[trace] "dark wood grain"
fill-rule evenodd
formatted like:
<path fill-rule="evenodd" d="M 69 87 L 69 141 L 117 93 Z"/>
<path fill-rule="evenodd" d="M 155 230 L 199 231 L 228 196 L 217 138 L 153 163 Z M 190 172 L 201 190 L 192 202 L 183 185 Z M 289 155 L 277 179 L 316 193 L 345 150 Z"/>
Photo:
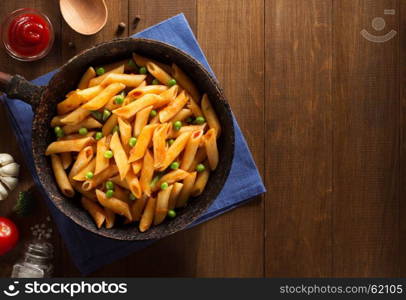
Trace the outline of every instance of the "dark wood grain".
<path fill-rule="evenodd" d="M 392 29 L 399 31 L 399 16 L 383 16 L 384 9 L 398 9 L 398 1 L 391 0 L 377 1 L 333 1 L 334 46 L 333 79 L 334 151 L 333 156 L 334 166 L 333 185 L 334 189 L 333 206 L 333 259 L 334 276 L 346 277 L 355 276 L 397 276 L 399 272 L 399 245 L 399 105 L 399 36 L 385 43 L 374 43 L 366 40 L 359 33 L 364 28 L 378 36 Z M 372 18 L 382 16 L 386 21 L 386 27 L 383 33 L 374 31 L 371 26 Z"/>
<path fill-rule="evenodd" d="M 405 253 L 406 249 L 406 219 L 402 216 L 406 216 L 406 203 L 404 200 L 404 196 L 406 193 L 406 67 L 406 34 L 401 30 L 399 38 L 400 43 L 399 54 L 399 71 L 400 80 L 399 78 L 400 96 L 400 159 L 399 202 L 399 226 L 399 253 Z M 400 1 L 399 6 L 399 13 L 398 15 L 400 28 L 406 28 L 406 1 Z M 406 256 L 400 254 L 400 272 L 399 276 L 405 276 L 406 272 Z"/>
<path fill-rule="evenodd" d="M 266 237 L 266 276 L 285 277 L 293 276 L 298 277 L 328 276 L 332 274 L 331 264 L 332 254 L 331 223 L 332 175 L 331 72 L 332 68 L 331 53 L 331 1 L 316 0 L 312 1 L 279 0 L 267 1 L 265 25 L 266 81 L 266 119 L 267 137 L 265 141 L 266 165 L 265 178 L 269 191 L 266 197 L 265 215 Z"/>

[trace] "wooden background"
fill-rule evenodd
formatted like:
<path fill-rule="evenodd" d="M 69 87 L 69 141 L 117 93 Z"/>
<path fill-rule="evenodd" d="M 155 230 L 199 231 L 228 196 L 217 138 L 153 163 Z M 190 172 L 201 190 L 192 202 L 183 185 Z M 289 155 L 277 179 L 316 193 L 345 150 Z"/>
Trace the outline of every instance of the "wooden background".
<path fill-rule="evenodd" d="M 121 20 L 129 24 L 137 14 L 142 18 L 137 29 L 128 28 L 124 35 L 132 34 L 180 12 L 184 12 L 225 91 L 266 183 L 268 194 L 254 199 L 251 203 L 195 228 L 165 239 L 146 249 L 101 269 L 92 276 L 290 277 L 362 276 L 406 276 L 406 125 L 406 35 L 406 1 L 402 0 L 132 0 L 126 1 L 107 0 L 110 14 L 107 26 L 94 37 L 83 37 L 73 32 L 62 19 L 56 1 L 44 0 L 0 1 L 0 18 L 18 7 L 34 7 L 43 11 L 50 17 L 55 27 L 57 36 L 52 53 L 41 61 L 27 64 L 14 61 L 0 50 L 0 70 L 20 74 L 32 79 L 61 65 L 76 53 L 97 43 L 114 38 L 117 25 Z M 53 241 L 56 245 L 55 276 L 80 276 L 71 261 L 61 238 L 55 234 Z M 22 156 L 4 114 L 4 108 L 0 107 L 0 152 L 13 152 L 22 163 Z M 20 219 L 13 217 L 23 231 L 23 240 L 27 239 L 29 226 L 45 218 L 47 211 L 40 199 L 40 207 L 32 217 Z M 359 33 L 363 28 L 379 36 L 394 28 L 398 33 L 392 40 L 380 44 L 367 41 Z M 21 252 L 22 244 L 17 250 L 0 258 L 0 276 L 9 276 L 11 267 Z M 370 23 L 374 17 L 384 17 L 387 26 L 380 32 L 373 31 Z M 8 200 L 0 203 L 0 215 L 9 215 L 17 190 Z M 33 184 L 25 166 L 21 175 L 20 190 Z M 395 15 L 384 15 L 384 9 L 395 9 Z M 76 49 L 67 48 L 68 41 L 74 41 Z"/>

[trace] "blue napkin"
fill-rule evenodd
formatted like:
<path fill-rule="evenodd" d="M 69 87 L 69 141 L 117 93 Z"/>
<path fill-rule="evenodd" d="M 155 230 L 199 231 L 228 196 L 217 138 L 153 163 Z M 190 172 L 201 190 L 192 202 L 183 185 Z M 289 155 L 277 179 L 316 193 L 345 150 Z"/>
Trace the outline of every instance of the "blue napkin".
<path fill-rule="evenodd" d="M 45 197 L 47 204 L 70 253 L 72 260 L 83 275 L 88 274 L 103 266 L 148 246 L 155 241 L 135 242 L 114 240 L 102 237 L 85 230 L 76 224 L 58 210 L 53 204 L 49 198 Z M 245 203 L 255 196 L 266 191 L 245 140 L 235 119 L 234 120 L 236 143 L 235 155 L 230 174 L 224 187 L 220 194 L 210 207 L 192 226 L 199 224 L 237 207 Z M 136 34 L 135 37 L 141 37 L 153 39 L 165 42 L 183 50 L 197 59 L 212 73 L 211 69 L 191 30 L 189 24 L 182 13 Z M 14 100 L 3 97 L 3 101 L 9 113 L 10 118 L 23 152 L 27 160 L 28 165 L 38 186 L 40 186 L 34 167 L 31 146 L 31 133 L 33 114 L 30 106 L 19 100 Z M 53 71 L 34 80 L 35 84 L 46 85 L 56 71 Z"/>

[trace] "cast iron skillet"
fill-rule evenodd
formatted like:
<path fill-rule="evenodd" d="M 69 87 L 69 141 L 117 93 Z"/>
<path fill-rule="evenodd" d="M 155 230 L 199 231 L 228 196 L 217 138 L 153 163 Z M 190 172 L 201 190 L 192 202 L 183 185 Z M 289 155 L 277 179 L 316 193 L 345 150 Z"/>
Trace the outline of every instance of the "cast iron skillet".
<path fill-rule="evenodd" d="M 183 229 L 196 220 L 209 206 L 220 192 L 230 171 L 234 152 L 234 129 L 231 111 L 222 91 L 217 82 L 205 69 L 202 65 L 190 56 L 178 49 L 164 43 L 147 39 L 139 39 L 127 38 L 101 44 L 85 51 L 74 57 L 61 67 L 46 87 L 35 86 L 17 74 L 13 76 L 0 72 L 0 91 L 6 92 L 9 97 L 23 100 L 31 105 L 35 114 L 33 125 L 32 143 L 33 153 L 36 170 L 43 188 L 57 208 L 77 224 L 94 233 L 110 238 L 121 240 L 145 240 L 162 238 Z M 179 211 L 176 218 L 151 228 L 146 232 L 140 233 L 136 224 L 118 225 L 111 229 L 97 229 L 92 219 L 81 207 L 77 198 L 69 199 L 59 192 L 52 172 L 49 159 L 44 154 L 48 144 L 55 139 L 49 124 L 52 118 L 56 113 L 56 104 L 61 101 L 68 92 L 75 89 L 82 75 L 89 66 L 95 66 L 117 61 L 131 57 L 132 51 L 165 63 L 175 63 L 188 74 L 202 92 L 207 93 L 219 118 L 223 130 L 219 142 L 220 161 L 217 169 L 211 175 L 206 188 L 202 195 L 192 201 L 183 209 Z"/>

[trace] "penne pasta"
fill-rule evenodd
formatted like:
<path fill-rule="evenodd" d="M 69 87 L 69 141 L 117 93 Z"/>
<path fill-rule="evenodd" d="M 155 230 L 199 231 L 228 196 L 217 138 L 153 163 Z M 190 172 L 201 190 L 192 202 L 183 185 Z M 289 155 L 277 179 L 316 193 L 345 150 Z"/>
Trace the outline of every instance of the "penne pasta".
<path fill-rule="evenodd" d="M 120 176 L 118 175 L 116 176 L 115 176 L 109 179 L 112 181 L 112 182 L 128 190 L 130 190 L 130 188 L 126 180 L 121 180 Z"/>
<path fill-rule="evenodd" d="M 115 222 L 115 213 L 111 210 L 105 207 L 104 210 L 106 218 L 105 223 L 106 230 L 107 229 L 109 229 L 113 227 Z"/>
<path fill-rule="evenodd" d="M 192 97 L 195 102 L 199 101 L 201 97 L 199 92 L 197 88 L 190 78 L 175 64 L 172 64 L 172 74 L 175 79 L 176 79 L 177 83 L 187 91 Z"/>
<path fill-rule="evenodd" d="M 154 225 L 158 225 L 162 223 L 167 215 L 169 208 L 169 201 L 172 189 L 173 189 L 173 185 L 170 185 L 167 189 L 163 190 L 160 191 L 157 196 L 155 212 L 154 221 Z"/>
<path fill-rule="evenodd" d="M 72 162 L 73 161 L 71 152 L 63 152 L 65 153 L 61 153 L 61 159 L 63 167 L 65 170 L 68 169 Z"/>
<path fill-rule="evenodd" d="M 87 117 L 89 116 L 91 112 L 89 110 L 85 109 L 81 106 L 79 107 L 61 119 L 61 122 L 65 125 L 74 125 L 82 121 Z"/>
<path fill-rule="evenodd" d="M 146 75 L 125 74 L 116 74 L 112 73 L 114 74 L 109 74 L 100 84 L 100 85 L 105 87 L 113 83 L 119 83 L 123 84 L 128 87 L 132 87 L 135 88 L 139 86 L 145 79 Z"/>
<path fill-rule="evenodd" d="M 133 53 L 133 59 L 139 67 L 146 67 L 148 62 L 152 62 L 159 66 L 161 69 L 165 70 L 165 72 L 169 73 L 171 72 L 171 68 L 169 65 L 162 63 L 158 62 L 155 60 L 144 57 L 135 53 Z"/>
<path fill-rule="evenodd" d="M 56 127 L 57 126 L 61 126 L 65 125 L 62 121 L 62 119 L 66 117 L 68 115 L 62 115 L 58 116 L 54 116 L 51 121 L 51 124 L 50 124 L 52 128 Z"/>
<path fill-rule="evenodd" d="M 82 184 L 83 183 L 72 180 L 71 179 L 71 184 L 74 189 L 75 190 L 81 194 L 85 197 L 93 201 L 97 202 L 97 198 L 95 192 L 95 190 L 86 191 L 82 189 Z"/>
<path fill-rule="evenodd" d="M 101 128 L 102 126 L 102 124 L 93 118 L 91 117 L 89 117 L 74 125 L 66 125 L 62 127 L 64 133 L 66 134 L 70 134 L 76 132 L 78 132 L 80 128 L 85 128 L 90 129 Z"/>
<path fill-rule="evenodd" d="M 108 75 L 113 74 L 123 74 L 124 72 L 124 65 L 121 65 L 107 72 L 100 76 L 94 78 L 90 80 L 89 85 L 89 87 L 92 87 L 100 84 Z"/>
<path fill-rule="evenodd" d="M 161 184 L 165 182 L 170 185 L 174 183 L 182 180 L 186 178 L 189 174 L 189 173 L 183 170 L 179 169 L 177 169 L 166 174 L 158 181 L 153 190 L 154 191 L 158 190 L 160 188 Z"/>
<path fill-rule="evenodd" d="M 151 151 L 147 150 L 144 157 L 143 162 L 142 170 L 141 171 L 140 182 L 141 188 L 144 194 L 148 196 L 152 195 L 151 194 L 151 188 L 150 184 L 152 180 L 154 172 L 154 170 L 153 163 L 154 165 L 153 157 L 150 152 Z"/>
<path fill-rule="evenodd" d="M 72 178 L 73 180 L 78 181 L 84 181 L 87 179 L 86 176 L 87 173 L 90 172 L 94 173 L 95 168 L 96 164 L 96 159 L 92 159 L 89 163 L 74 176 Z"/>
<path fill-rule="evenodd" d="M 148 70 L 148 72 L 162 83 L 166 85 L 167 85 L 172 78 L 168 73 L 156 64 L 152 62 L 148 62 L 146 65 L 146 67 Z"/>
<path fill-rule="evenodd" d="M 172 126 L 169 122 L 165 124 L 161 124 L 154 130 L 152 142 L 153 141 L 154 164 L 154 169 L 159 169 L 162 165 L 165 159 L 166 153 L 167 151 L 166 140 L 168 137 Z"/>
<path fill-rule="evenodd" d="M 204 171 L 197 174 L 196 180 L 194 184 L 191 192 L 191 196 L 196 197 L 200 195 L 203 191 L 204 190 L 209 178 L 210 172 L 207 168 Z"/>
<path fill-rule="evenodd" d="M 78 89 L 82 89 L 81 90 L 88 88 L 90 80 L 96 77 L 96 73 L 93 67 L 89 67 L 82 77 L 78 85 Z"/>
<path fill-rule="evenodd" d="M 179 113 L 186 104 L 188 102 L 188 98 L 184 92 L 183 91 L 180 95 L 175 98 L 176 99 L 159 112 L 159 118 L 161 123 L 164 123 L 168 121 L 172 118 L 178 113 Z"/>
<path fill-rule="evenodd" d="M 147 86 L 141 86 L 143 87 L 138 86 L 138 87 L 132 90 L 128 93 L 128 96 L 133 97 L 131 98 L 137 99 L 147 94 L 156 94 L 158 95 L 162 93 L 167 90 L 168 90 L 168 87 L 164 85 L 149 85 Z"/>
<path fill-rule="evenodd" d="M 103 136 L 107 136 L 112 133 L 112 132 L 114 128 L 118 123 L 118 117 L 115 115 L 111 115 L 108 119 L 104 125 L 102 129 L 102 132 Z"/>
<path fill-rule="evenodd" d="M 110 149 L 113 151 L 114 159 L 119 171 L 121 180 L 124 180 L 130 168 L 127 155 L 124 150 L 121 143 L 117 132 L 115 132 L 112 137 L 110 144 Z"/>
<path fill-rule="evenodd" d="M 169 210 L 173 210 L 175 208 L 177 199 L 183 187 L 183 183 L 177 182 L 176 181 L 173 185 L 173 189 L 172 189 L 168 204 L 168 208 Z"/>
<path fill-rule="evenodd" d="M 84 148 L 85 147 L 94 143 L 94 139 L 91 137 L 85 137 L 85 138 L 70 140 L 63 140 L 54 142 L 49 145 L 47 149 L 45 154 L 48 155 L 59 153 L 68 152 L 78 152 Z"/>
<path fill-rule="evenodd" d="M 123 118 L 128 119 L 132 117 L 138 112 L 143 109 L 156 103 L 161 101 L 165 101 L 167 100 L 161 98 L 159 95 L 151 94 L 147 94 L 137 100 L 134 101 L 125 106 L 123 106 L 117 109 L 113 110 L 113 114 Z"/>
<path fill-rule="evenodd" d="M 169 148 L 166 153 L 165 159 L 161 166 L 158 170 L 161 171 L 165 170 L 179 155 L 184 149 L 192 133 L 190 132 L 185 132 L 176 139 L 173 144 Z"/>
<path fill-rule="evenodd" d="M 88 191 L 94 189 L 102 183 L 108 179 L 112 177 L 118 173 L 118 169 L 115 165 L 111 165 L 113 166 L 110 166 L 102 172 L 97 175 L 94 176 L 93 179 L 87 180 L 83 182 L 82 186 L 83 190 Z"/>
<path fill-rule="evenodd" d="M 191 172 L 193 173 L 189 173 L 187 177 L 184 179 L 183 183 L 183 187 L 178 197 L 176 203 L 176 208 L 183 207 L 186 205 L 189 198 L 191 194 L 196 178 L 196 172 Z"/>
<path fill-rule="evenodd" d="M 84 148 L 83 148 L 79 153 L 74 164 L 73 165 L 69 174 L 69 178 L 72 178 L 79 173 L 79 171 L 83 169 L 93 158 L 94 154 L 93 148 L 92 146 L 88 146 Z"/>
<path fill-rule="evenodd" d="M 109 159 L 104 156 L 105 152 L 109 149 L 109 143 L 106 137 L 101 138 L 97 143 L 96 158 L 95 163 L 96 161 L 95 170 L 95 175 L 99 174 L 107 168 L 109 167 L 110 161 Z"/>
<path fill-rule="evenodd" d="M 85 197 L 81 197 L 81 203 L 82 205 L 85 209 L 91 216 L 95 222 L 97 227 L 97 228 L 101 228 L 106 218 L 106 216 L 104 210 L 96 203 L 95 202 L 90 200 Z"/>
<path fill-rule="evenodd" d="M 73 110 L 77 108 L 81 105 L 82 101 L 81 97 L 78 95 L 77 91 L 73 91 L 75 92 L 70 93 L 68 97 L 63 101 L 57 104 L 57 113 L 60 115 L 62 115 L 72 111 Z"/>
<path fill-rule="evenodd" d="M 132 170 L 135 175 L 139 175 L 137 174 L 141 171 L 142 167 L 142 159 L 139 160 L 131 163 Z"/>
<path fill-rule="evenodd" d="M 153 106 L 152 105 L 143 109 L 136 113 L 134 124 L 134 127 L 133 134 L 136 138 L 137 137 L 140 135 L 142 129 L 147 125 Z"/>
<path fill-rule="evenodd" d="M 209 164 L 211 170 L 215 170 L 218 164 L 219 159 L 219 155 L 217 146 L 216 135 L 216 129 L 212 128 L 205 134 L 204 139 L 204 144 L 206 151 Z"/>
<path fill-rule="evenodd" d="M 105 193 L 98 189 L 96 189 L 96 195 L 99 203 L 104 207 L 112 211 L 117 214 L 124 216 L 128 219 L 131 220 L 132 218 L 129 207 L 127 203 L 123 201 L 113 197 L 111 198 L 107 198 Z"/>
<path fill-rule="evenodd" d="M 132 193 L 136 198 L 140 198 L 142 196 L 142 192 L 140 183 L 138 179 L 131 169 L 130 169 L 125 179 Z"/>
<path fill-rule="evenodd" d="M 196 117 L 202 116 L 204 115 L 201 109 L 198 104 L 197 104 L 193 98 L 189 98 L 189 101 L 187 107 L 191 110 L 193 115 Z"/>
<path fill-rule="evenodd" d="M 103 90 L 103 91 L 91 100 L 82 106 L 83 109 L 90 110 L 97 110 L 101 108 L 106 105 L 107 102 L 115 95 L 122 91 L 125 87 L 125 85 L 121 83 L 113 83 L 109 85 Z"/>
<path fill-rule="evenodd" d="M 180 167 L 180 168 L 184 170 L 188 170 L 192 164 L 200 144 L 201 140 L 203 136 L 203 130 L 193 131 L 190 137 L 186 146 Z"/>
<path fill-rule="evenodd" d="M 143 158 L 152 138 L 154 130 L 155 130 L 158 125 L 154 124 L 155 125 L 148 125 L 143 128 L 138 138 L 136 145 L 132 149 L 130 152 L 129 162 L 133 162 Z"/>
<path fill-rule="evenodd" d="M 202 111 L 210 129 L 212 128 L 216 130 L 216 135 L 217 139 L 220 136 L 221 132 L 221 126 L 216 114 L 208 98 L 207 94 L 205 94 L 202 99 L 201 103 Z"/>
<path fill-rule="evenodd" d="M 142 196 L 142 197 L 135 200 L 131 207 L 131 212 L 133 220 L 134 221 L 140 221 L 142 214 L 143 210 L 144 212 L 145 205 L 147 201 L 148 197 L 146 196 Z"/>
<path fill-rule="evenodd" d="M 202 130 L 204 131 L 206 127 L 206 124 L 202 124 L 204 125 L 193 125 L 183 126 L 177 131 L 173 129 L 172 130 L 170 134 L 171 139 L 172 138 L 175 138 L 183 134 L 184 133 L 189 132 L 193 132 L 198 130 Z"/>
<path fill-rule="evenodd" d="M 191 171 L 195 170 L 196 166 L 205 160 L 206 160 L 207 156 L 205 147 L 200 147 L 197 151 L 197 152 L 193 161 L 190 167 L 189 166 L 189 171 Z M 201 139 L 204 140 L 204 139 L 205 138 Z"/>
<path fill-rule="evenodd" d="M 62 162 L 59 156 L 55 154 L 51 155 L 52 168 L 57 184 L 63 194 L 68 197 L 72 198 L 75 194 L 74 190 L 62 165 Z"/>
<path fill-rule="evenodd" d="M 152 224 L 154 218 L 155 212 L 156 202 L 156 198 L 150 197 L 147 201 L 147 203 L 141 218 L 139 225 L 139 230 L 142 232 L 144 232 L 149 229 Z"/>
<path fill-rule="evenodd" d="M 122 146 L 126 153 L 129 153 L 130 149 L 129 141 L 132 136 L 132 128 L 129 122 L 119 117 L 118 120 L 119 129 L 121 141 Z"/>
<path fill-rule="evenodd" d="M 193 114 L 191 110 L 186 108 L 182 109 L 170 120 L 173 123 L 179 121 L 183 121 L 188 118 L 192 116 Z"/>

